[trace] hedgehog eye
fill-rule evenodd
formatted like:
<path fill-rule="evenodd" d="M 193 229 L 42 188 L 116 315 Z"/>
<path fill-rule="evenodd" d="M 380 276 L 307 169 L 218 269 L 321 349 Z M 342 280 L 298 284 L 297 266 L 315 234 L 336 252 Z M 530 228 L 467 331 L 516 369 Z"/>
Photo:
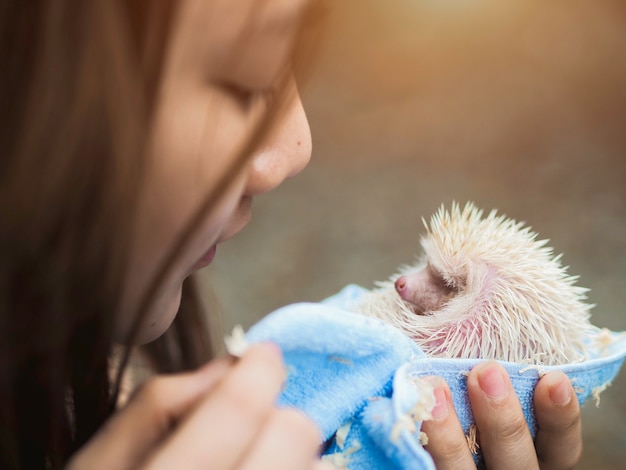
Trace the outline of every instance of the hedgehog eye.
<path fill-rule="evenodd" d="M 458 291 L 458 289 L 455 283 L 448 280 L 444 278 L 442 274 L 439 271 L 432 267 L 432 265 L 428 264 L 427 269 L 430 277 L 434 284 L 439 287 L 441 291 L 449 291 L 450 293 L 454 293 Z"/>
<path fill-rule="evenodd" d="M 464 289 L 466 285 L 466 278 L 463 277 L 455 280 L 454 279 L 453 286 L 452 286 L 456 293 Z"/>
<path fill-rule="evenodd" d="M 447 282 L 450 287 L 456 292 L 458 292 L 464 289 L 466 285 L 466 278 L 463 276 L 455 276 L 450 278 Z"/>

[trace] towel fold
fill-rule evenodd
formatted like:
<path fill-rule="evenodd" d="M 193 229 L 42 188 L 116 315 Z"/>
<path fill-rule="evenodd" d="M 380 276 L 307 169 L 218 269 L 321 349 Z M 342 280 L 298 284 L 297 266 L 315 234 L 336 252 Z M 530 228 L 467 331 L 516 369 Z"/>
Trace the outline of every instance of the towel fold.
<path fill-rule="evenodd" d="M 449 384 L 456 410 L 465 433 L 469 433 L 474 420 L 467 396 L 466 377 L 470 369 L 481 361 L 473 359 L 445 359 L 428 357 L 407 337 L 389 324 L 343 309 L 366 290 L 352 284 L 322 303 L 302 303 L 286 306 L 272 313 L 251 328 L 246 337 L 249 342 L 272 341 L 281 347 L 288 370 L 288 379 L 279 400 L 280 405 L 298 407 L 319 426 L 326 442 L 324 456 L 340 468 L 359 469 L 434 469 L 434 463 L 422 444 L 424 437 L 420 430 L 422 421 L 428 418 L 434 403 L 432 387 L 419 377 L 436 375 L 444 378 Z M 571 378 L 580 404 L 604 390 L 618 373 L 626 354 L 626 335 L 598 329 L 597 337 L 589 339 L 587 352 L 590 359 L 580 363 L 545 367 L 503 362 L 521 402 L 530 431 L 534 435 L 536 427 L 532 403 L 534 386 L 543 373 L 556 369 L 562 370 Z M 475 457 L 478 462 L 482 456 L 478 452 Z"/>

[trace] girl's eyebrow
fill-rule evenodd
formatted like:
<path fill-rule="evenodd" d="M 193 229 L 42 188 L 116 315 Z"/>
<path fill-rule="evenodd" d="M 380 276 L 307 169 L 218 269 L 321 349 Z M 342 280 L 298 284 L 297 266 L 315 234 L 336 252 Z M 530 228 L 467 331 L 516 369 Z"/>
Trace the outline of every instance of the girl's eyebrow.
<path fill-rule="evenodd" d="M 295 20 L 290 22 L 285 19 L 280 28 L 265 28 L 265 22 L 261 20 L 262 25 L 258 28 L 251 24 L 251 28 L 243 31 L 241 35 L 232 39 L 230 46 L 232 50 L 236 52 L 227 59 L 222 59 L 221 54 L 216 53 L 217 63 L 209 64 L 211 79 L 257 90 L 266 90 L 274 88 L 277 80 L 290 64 L 290 57 L 297 38 L 298 24 Z M 255 19 L 253 23 L 259 23 Z"/>

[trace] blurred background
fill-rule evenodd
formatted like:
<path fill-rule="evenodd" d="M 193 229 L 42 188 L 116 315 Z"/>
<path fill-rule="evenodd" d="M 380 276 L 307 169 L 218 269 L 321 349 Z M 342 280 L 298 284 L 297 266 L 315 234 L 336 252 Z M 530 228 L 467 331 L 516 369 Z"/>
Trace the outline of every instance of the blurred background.
<path fill-rule="evenodd" d="M 314 150 L 311 164 L 303 173 L 256 201 L 253 220 L 246 231 L 219 249 L 219 256 L 206 274 L 219 294 L 225 332 L 238 323 L 247 327 L 272 310 L 290 302 L 321 300 L 349 282 L 368 286 L 391 275 L 400 264 L 411 262 L 418 253 L 423 217 L 427 219 L 443 203 L 474 201 L 485 210 L 495 209 L 527 223 L 547 239 L 590 293 L 595 325 L 626 331 L 626 54 L 626 3 L 622 0 L 507 0 L 341 0 L 332 3 L 316 64 L 302 92 L 313 135 Z M 598 409 L 591 400 L 583 409 L 584 457 L 580 469 L 613 469 L 626 467 L 626 374 L 626 369 L 603 395 Z"/>

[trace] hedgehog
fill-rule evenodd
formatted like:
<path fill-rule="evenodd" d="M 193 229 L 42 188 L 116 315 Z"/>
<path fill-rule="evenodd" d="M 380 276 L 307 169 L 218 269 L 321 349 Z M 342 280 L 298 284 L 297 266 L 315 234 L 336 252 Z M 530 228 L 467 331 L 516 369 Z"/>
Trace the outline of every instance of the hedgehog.
<path fill-rule="evenodd" d="M 400 267 L 399 272 L 361 297 L 352 309 L 365 315 L 382 319 L 398 328 L 415 341 L 428 356 L 448 358 L 481 358 L 540 365 L 555 365 L 586 360 L 584 339 L 597 330 L 590 322 L 591 305 L 586 302 L 588 289 L 575 285 L 579 277 L 569 275 L 566 266 L 561 265 L 561 255 L 556 256 L 546 240 L 537 240 L 538 234 L 524 224 L 498 214 L 495 209 L 483 218 L 483 212 L 470 202 L 463 209 L 455 202 L 449 212 L 442 206 L 428 224 L 423 220 L 426 230 L 421 239 L 422 255 L 415 264 Z"/>

